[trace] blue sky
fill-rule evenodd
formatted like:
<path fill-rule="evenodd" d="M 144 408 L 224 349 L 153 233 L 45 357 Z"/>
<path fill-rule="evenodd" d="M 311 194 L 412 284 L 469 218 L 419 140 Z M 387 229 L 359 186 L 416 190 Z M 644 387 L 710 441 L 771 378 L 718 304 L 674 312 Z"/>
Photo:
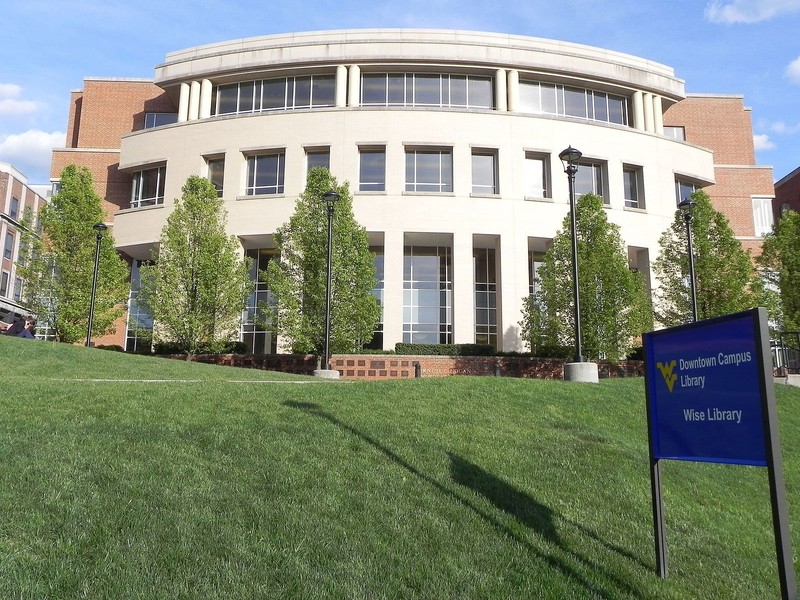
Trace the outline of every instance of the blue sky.
<path fill-rule="evenodd" d="M 81 89 L 84 77 L 117 77 L 150 78 L 168 52 L 225 40 L 288 32 L 375 27 L 464 29 L 516 34 L 568 41 L 624 52 L 673 67 L 689 93 L 740 94 L 752 112 L 758 164 L 773 166 L 776 181 L 800 165 L 800 0 L 576 0 L 569 3 L 535 0 L 508 0 L 504 3 L 473 0 L 362 0 L 263 2 L 236 0 L 29 0 L 4 2 L 4 48 L 0 68 L 0 161 L 13 164 L 27 176 L 30 183 L 46 183 L 49 175 L 50 148 L 64 146 L 70 90 Z"/>

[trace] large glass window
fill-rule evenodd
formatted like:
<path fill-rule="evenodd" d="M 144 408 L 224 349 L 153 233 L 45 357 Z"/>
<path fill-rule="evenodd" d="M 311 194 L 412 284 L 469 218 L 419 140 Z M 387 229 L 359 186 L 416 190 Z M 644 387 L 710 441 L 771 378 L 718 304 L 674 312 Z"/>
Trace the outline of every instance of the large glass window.
<path fill-rule="evenodd" d="M 138 298 L 141 280 L 140 273 L 140 268 L 144 261 L 134 260 L 131 265 L 131 284 L 128 303 L 128 313 L 126 327 L 125 351 L 129 352 L 150 353 L 152 344 L 153 319 L 152 314 Z"/>
<path fill-rule="evenodd" d="M 250 278 L 255 284 L 248 299 L 247 304 L 242 316 L 241 340 L 246 346 L 248 352 L 255 354 L 269 354 L 275 352 L 275 337 L 266 310 L 274 302 L 264 275 L 267 269 L 269 261 L 277 259 L 278 255 L 277 249 L 261 249 L 248 249 L 245 254 L 251 261 Z"/>
<path fill-rule="evenodd" d="M 7 232 L 5 238 L 4 247 L 4 251 L 3 255 L 5 259 L 11 260 L 13 257 L 13 253 L 15 237 L 11 232 Z"/>
<path fill-rule="evenodd" d="M 139 171 L 133 174 L 132 193 L 130 207 L 135 208 L 151 205 L 159 204 L 163 204 L 164 200 L 165 172 L 166 168 L 163 166 L 155 168 Z"/>
<path fill-rule="evenodd" d="M 772 231 L 774 215 L 772 207 L 773 199 L 768 197 L 754 197 L 752 200 L 753 212 L 754 230 L 755 236 L 764 236 Z"/>
<path fill-rule="evenodd" d="M 250 156 L 247 159 L 247 176 L 246 195 L 284 194 L 284 186 L 285 154 L 282 152 L 270 154 Z"/>
<path fill-rule="evenodd" d="M 473 253 L 475 296 L 475 344 L 488 344 L 496 348 L 498 339 L 497 330 L 497 285 L 495 255 L 495 250 L 490 248 L 474 248 Z"/>
<path fill-rule="evenodd" d="M 700 189 L 700 186 L 692 182 L 686 180 L 676 179 L 676 205 L 685 200 L 689 200 L 693 193 Z"/>
<path fill-rule="evenodd" d="M 155 113 L 149 112 L 145 114 L 145 128 L 152 128 L 164 125 L 172 124 L 177 122 L 178 114 L 176 113 Z"/>
<path fill-rule="evenodd" d="M 541 282 L 538 275 L 538 271 L 544 262 L 544 253 L 530 250 L 528 253 L 529 279 L 529 295 L 534 296 L 539 294 L 541 290 Z"/>
<path fill-rule="evenodd" d="M 565 86 L 551 83 L 526 81 L 520 83 L 519 92 L 520 112 L 569 116 L 624 125 L 629 125 L 629 102 L 626 97 L 595 90 Z"/>
<path fill-rule="evenodd" d="M 362 77 L 361 98 L 361 105 L 398 106 L 425 106 L 494 109 L 493 78 L 468 75 L 424 73 L 364 73 Z"/>
<path fill-rule="evenodd" d="M 493 150 L 473 150 L 472 155 L 472 193 L 479 195 L 493 195 L 499 193 L 497 177 L 497 153 Z"/>
<path fill-rule="evenodd" d="M 524 165 L 525 173 L 525 197 L 538 198 L 548 198 L 552 197 L 549 183 L 549 160 L 547 155 L 533 152 L 526 152 Z"/>
<path fill-rule="evenodd" d="M 403 337 L 403 342 L 433 344 L 452 343 L 452 266 L 451 249 L 447 247 L 406 246 L 404 250 Z"/>
<path fill-rule="evenodd" d="M 330 151 L 326 149 L 324 150 L 309 150 L 306 152 L 307 166 L 307 172 L 316 167 L 320 167 L 330 169 Z"/>
<path fill-rule="evenodd" d="M 369 247 L 374 256 L 374 263 L 377 281 L 375 286 L 371 292 L 376 298 L 381 308 L 381 314 L 379 323 L 377 324 L 372 338 L 365 346 L 365 348 L 380 350 L 383 348 L 383 327 L 384 317 L 383 313 L 384 301 L 384 251 L 383 247 Z"/>
<path fill-rule="evenodd" d="M 598 163 L 586 163 L 582 162 L 578 164 L 578 169 L 575 178 L 575 192 L 577 196 L 588 194 L 594 194 L 603 198 L 606 203 L 605 196 L 605 189 L 604 164 Z"/>
<path fill-rule="evenodd" d="M 453 192 L 452 154 L 450 150 L 406 150 L 406 191 L 415 192 Z"/>
<path fill-rule="evenodd" d="M 625 206 L 631 208 L 644 208 L 644 198 L 642 180 L 642 171 L 640 167 L 624 165 L 623 168 L 623 183 L 625 202 Z"/>
<path fill-rule="evenodd" d="M 18 198 L 12 196 L 10 204 L 9 217 L 14 220 L 17 220 L 19 216 L 19 208 L 20 202 Z"/>
<path fill-rule="evenodd" d="M 386 157 L 385 148 L 359 148 L 359 155 L 360 167 L 359 174 L 359 191 L 385 191 L 385 174 Z"/>
<path fill-rule="evenodd" d="M 211 158 L 207 159 L 208 179 L 216 188 L 218 197 L 223 197 L 224 180 L 225 158 L 221 157 L 222 158 Z"/>
<path fill-rule="evenodd" d="M 243 82 L 217 86 L 211 113 L 217 115 L 259 112 L 263 111 L 326 107 L 334 106 L 335 99 L 335 76 L 330 74 L 304 76 L 269 79 Z"/>

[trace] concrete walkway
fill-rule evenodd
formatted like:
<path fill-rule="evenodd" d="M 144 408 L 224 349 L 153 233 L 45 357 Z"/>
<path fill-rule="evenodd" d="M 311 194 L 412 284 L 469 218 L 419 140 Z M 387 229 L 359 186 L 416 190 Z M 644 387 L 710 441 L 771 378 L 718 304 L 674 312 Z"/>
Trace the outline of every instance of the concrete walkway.
<path fill-rule="evenodd" d="M 786 384 L 796 386 L 800 386 L 800 374 L 790 374 L 784 377 L 775 377 L 773 381 L 777 384 Z"/>

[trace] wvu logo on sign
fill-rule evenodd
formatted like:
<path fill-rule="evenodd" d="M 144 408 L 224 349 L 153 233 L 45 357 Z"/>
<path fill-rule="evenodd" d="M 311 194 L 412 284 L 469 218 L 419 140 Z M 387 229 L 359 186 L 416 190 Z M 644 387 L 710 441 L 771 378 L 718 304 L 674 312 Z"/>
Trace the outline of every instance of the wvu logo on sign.
<path fill-rule="evenodd" d="M 673 360 L 668 363 L 664 364 L 660 362 L 657 363 L 657 367 L 661 373 L 670 392 L 672 392 L 674 385 L 678 378 L 677 374 L 673 373 L 673 369 L 675 368 L 676 364 L 676 360 Z"/>

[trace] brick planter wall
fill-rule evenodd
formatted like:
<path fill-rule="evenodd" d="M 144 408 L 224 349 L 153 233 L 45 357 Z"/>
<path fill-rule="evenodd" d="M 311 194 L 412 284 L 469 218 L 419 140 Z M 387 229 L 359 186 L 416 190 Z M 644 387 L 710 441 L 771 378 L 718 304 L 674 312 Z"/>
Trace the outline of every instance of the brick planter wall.
<path fill-rule="evenodd" d="M 467 357 L 392 355 L 333 355 L 331 359 L 332 367 L 339 371 L 342 379 L 365 380 L 415 379 L 416 364 L 420 365 L 421 377 L 444 377 L 458 375 L 491 376 L 497 375 L 508 377 L 562 380 L 565 360 L 524 357 Z M 312 375 L 317 363 L 315 355 L 196 355 L 193 360 L 199 362 L 231 366 L 269 370 L 306 375 Z M 618 363 L 598 362 L 599 378 L 636 377 L 644 376 L 644 364 L 640 361 L 627 361 Z"/>

